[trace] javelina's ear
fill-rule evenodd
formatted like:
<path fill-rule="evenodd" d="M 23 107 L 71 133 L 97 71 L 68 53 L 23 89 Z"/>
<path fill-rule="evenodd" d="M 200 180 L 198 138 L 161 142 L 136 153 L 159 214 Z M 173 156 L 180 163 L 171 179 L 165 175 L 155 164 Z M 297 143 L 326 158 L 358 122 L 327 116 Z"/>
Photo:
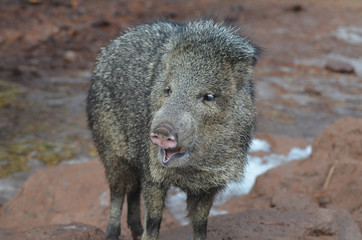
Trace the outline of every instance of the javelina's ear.
<path fill-rule="evenodd" d="M 253 43 L 249 43 L 253 46 L 254 50 L 254 52 L 252 56 L 252 66 L 255 66 L 259 58 L 262 54 L 263 50 L 262 48 L 258 46 Z"/>
<path fill-rule="evenodd" d="M 262 52 L 262 48 L 249 41 L 246 46 L 243 52 L 239 55 L 238 60 L 234 62 L 233 67 L 233 77 L 238 85 L 241 84 L 243 85 L 245 81 L 248 81 L 249 79 L 253 79 L 254 69 L 255 66 Z"/>

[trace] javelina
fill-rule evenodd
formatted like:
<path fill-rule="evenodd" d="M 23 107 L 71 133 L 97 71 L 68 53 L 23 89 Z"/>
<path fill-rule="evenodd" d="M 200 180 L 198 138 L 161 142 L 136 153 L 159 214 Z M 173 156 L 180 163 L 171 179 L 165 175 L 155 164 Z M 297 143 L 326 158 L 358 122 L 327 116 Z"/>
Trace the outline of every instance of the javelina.
<path fill-rule="evenodd" d="M 129 30 L 102 50 L 98 58 L 92 79 L 87 102 L 87 110 L 94 141 L 104 165 L 110 188 L 111 197 L 110 218 L 107 230 L 107 239 L 118 239 L 120 232 L 120 219 L 124 197 L 127 193 L 128 209 L 128 224 L 134 237 L 141 236 L 143 240 L 154 239 L 158 237 L 166 193 L 170 185 L 177 186 L 187 193 L 187 209 L 192 228 L 192 239 L 206 239 L 207 219 L 215 194 L 225 187 L 228 182 L 242 178 L 248 150 L 255 124 L 253 92 L 253 68 L 257 60 L 258 48 L 247 39 L 238 35 L 235 30 L 211 21 L 199 21 L 183 25 L 174 23 L 162 22 L 139 26 Z M 140 192 L 141 188 L 145 206 L 145 230 L 143 231 L 140 219 Z"/>

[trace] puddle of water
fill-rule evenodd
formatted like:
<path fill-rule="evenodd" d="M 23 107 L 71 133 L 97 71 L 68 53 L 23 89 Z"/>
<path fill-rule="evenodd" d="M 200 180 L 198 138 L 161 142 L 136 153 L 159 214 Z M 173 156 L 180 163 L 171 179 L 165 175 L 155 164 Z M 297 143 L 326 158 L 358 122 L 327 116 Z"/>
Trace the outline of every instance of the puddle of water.
<path fill-rule="evenodd" d="M 37 169 L 32 169 L 30 170 L 21 172 L 17 172 L 12 175 L 12 176 L 5 178 L 0 179 L 0 206 L 13 198 L 19 191 L 28 177 L 33 174 L 36 170 Z"/>

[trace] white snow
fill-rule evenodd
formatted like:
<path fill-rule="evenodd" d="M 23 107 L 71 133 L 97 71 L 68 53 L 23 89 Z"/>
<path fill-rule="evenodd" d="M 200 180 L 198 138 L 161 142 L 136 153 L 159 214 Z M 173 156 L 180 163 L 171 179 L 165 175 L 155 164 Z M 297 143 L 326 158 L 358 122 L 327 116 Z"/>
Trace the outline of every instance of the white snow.
<path fill-rule="evenodd" d="M 108 191 L 101 193 L 101 195 L 99 197 L 99 201 L 100 207 L 105 207 L 109 205 L 109 192 Z"/>
<path fill-rule="evenodd" d="M 179 222 L 182 225 L 186 225 L 188 224 L 188 220 L 186 214 L 186 194 L 179 189 L 175 187 L 172 187 L 167 196 L 165 204 L 167 209 L 168 209 Z M 170 192 L 176 192 L 174 193 L 170 194 L 172 193 Z"/>
<path fill-rule="evenodd" d="M 252 143 L 250 147 L 250 152 L 256 152 L 261 151 L 266 152 L 270 152 L 271 147 L 268 142 L 264 141 L 266 140 L 257 139 L 253 139 Z"/>
<path fill-rule="evenodd" d="M 75 159 L 71 159 L 66 161 L 63 161 L 59 164 L 62 165 L 77 165 L 85 163 L 93 160 L 88 157 L 84 156 L 81 156 Z"/>
<path fill-rule="evenodd" d="M 350 26 L 346 27 L 339 27 L 335 33 L 334 35 L 339 39 L 351 44 L 362 44 L 362 28 L 357 27 L 353 26 Z"/>
<path fill-rule="evenodd" d="M 73 225 L 68 225 L 70 226 L 64 226 L 63 229 L 67 230 L 67 229 L 82 230 L 87 230 L 87 228 L 85 227 L 81 227 L 81 228 L 77 226 Z"/>
<path fill-rule="evenodd" d="M 230 183 L 227 187 L 216 199 L 214 205 L 216 206 L 224 204 L 232 198 L 240 195 L 249 193 L 253 186 L 257 177 L 260 175 L 273 168 L 294 160 L 303 159 L 307 157 L 311 154 L 312 150 L 311 146 L 308 146 L 304 149 L 292 148 L 288 154 L 289 155 L 272 154 L 262 157 L 249 156 L 249 162 L 246 167 L 245 174 L 243 181 Z"/>

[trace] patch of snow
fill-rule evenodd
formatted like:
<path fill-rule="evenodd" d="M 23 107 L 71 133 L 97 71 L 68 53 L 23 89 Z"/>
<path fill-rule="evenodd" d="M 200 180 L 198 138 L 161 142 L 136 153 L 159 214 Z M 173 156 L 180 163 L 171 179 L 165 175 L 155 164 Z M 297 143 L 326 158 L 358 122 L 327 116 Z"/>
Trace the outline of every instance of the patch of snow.
<path fill-rule="evenodd" d="M 86 227 L 82 227 L 80 228 L 74 225 L 70 225 L 68 226 L 64 226 L 63 229 L 67 230 L 68 229 L 83 230 L 87 230 L 87 228 Z"/>
<path fill-rule="evenodd" d="M 94 160 L 87 157 L 78 157 L 80 158 L 68 160 L 64 161 L 62 161 L 60 165 L 76 165 L 88 162 L 92 160 Z"/>
<path fill-rule="evenodd" d="M 310 156 L 312 152 L 312 147 L 308 145 L 305 149 L 293 148 L 289 151 L 288 155 L 272 154 L 262 157 L 249 156 L 249 161 L 245 171 L 245 176 L 243 180 L 239 182 L 233 182 L 229 184 L 226 189 L 218 194 L 214 202 L 214 206 L 219 206 L 224 204 L 231 199 L 238 196 L 249 193 L 253 186 L 257 177 L 270 169 L 294 160 L 304 159 Z M 169 192 L 166 199 L 166 206 L 173 215 L 180 223 L 182 225 L 187 225 L 188 223 L 186 208 L 186 201 L 187 195 L 178 188 L 172 187 Z M 251 152 L 261 151 L 270 152 L 270 144 L 263 140 L 258 139 L 254 139 L 251 148 Z M 222 211 L 212 208 L 209 215 L 213 215 L 227 214 L 227 211 Z"/>
<path fill-rule="evenodd" d="M 290 161 L 295 160 L 302 159 L 306 158 L 310 156 L 312 152 L 312 146 L 310 145 L 304 149 L 296 148 L 292 148 L 289 153 L 287 157 L 287 160 Z"/>
<path fill-rule="evenodd" d="M 186 193 L 182 192 L 179 188 L 173 187 L 169 190 L 166 200 L 165 204 L 167 208 L 181 225 L 186 225 L 189 223 L 186 214 L 187 216 L 186 209 L 186 197 L 187 199 Z M 173 192 L 172 194 L 170 193 Z"/>
<path fill-rule="evenodd" d="M 348 43 L 353 44 L 362 44 L 362 28 L 357 27 L 353 26 L 349 26 L 347 27 L 339 27 L 335 33 L 334 34 L 337 38 Z"/>
<path fill-rule="evenodd" d="M 214 216 L 228 214 L 228 211 L 224 210 L 220 210 L 213 208 L 210 210 L 209 216 Z"/>
<path fill-rule="evenodd" d="M 281 70 L 279 71 L 286 72 L 292 72 L 293 70 L 293 68 L 283 66 L 279 68 Z"/>
<path fill-rule="evenodd" d="M 284 99 L 292 99 L 298 103 L 299 105 L 303 106 L 307 106 L 308 104 L 318 102 L 318 100 L 308 95 L 300 93 L 288 93 L 290 94 L 285 94 L 281 97 Z"/>
<path fill-rule="evenodd" d="M 315 58 L 313 59 L 295 59 L 294 62 L 296 64 L 307 66 L 313 66 L 320 67 L 324 67 L 326 63 L 326 60 L 324 59 Z"/>
<path fill-rule="evenodd" d="M 107 198 L 109 194 L 109 192 L 107 191 L 105 192 L 104 192 L 100 195 L 99 200 L 100 203 L 99 203 L 101 207 L 105 207 L 109 205 L 109 199 Z"/>
<path fill-rule="evenodd" d="M 221 205 L 225 203 L 233 197 L 249 193 L 255 182 L 256 178 L 260 175 L 273 168 L 294 160 L 297 160 L 307 158 L 312 152 L 312 147 L 308 145 L 305 149 L 293 148 L 289 151 L 288 155 L 275 154 L 271 154 L 263 157 L 259 157 L 249 156 L 249 160 L 245 170 L 245 176 L 243 181 L 229 184 L 227 190 L 222 193 L 220 197 L 220 201 Z"/>
<path fill-rule="evenodd" d="M 266 152 L 270 152 L 270 149 L 271 147 L 268 142 L 265 141 L 260 139 L 253 139 L 252 143 L 250 147 L 250 152 L 256 152 L 261 151 Z"/>

